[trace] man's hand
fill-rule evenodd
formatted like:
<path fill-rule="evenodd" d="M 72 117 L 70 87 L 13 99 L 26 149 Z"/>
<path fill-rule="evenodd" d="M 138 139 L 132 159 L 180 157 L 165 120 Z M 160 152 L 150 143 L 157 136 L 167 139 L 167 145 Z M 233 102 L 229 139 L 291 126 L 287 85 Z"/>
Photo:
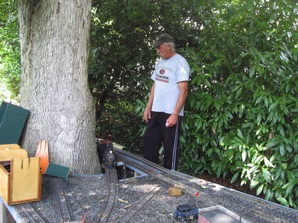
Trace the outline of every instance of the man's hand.
<path fill-rule="evenodd" d="M 168 127 L 172 127 L 176 125 L 178 120 L 178 115 L 174 114 L 170 115 L 170 116 L 167 120 L 165 124 L 167 128 Z"/>
<path fill-rule="evenodd" d="M 151 111 L 150 107 L 146 107 L 144 113 L 144 117 L 143 117 L 146 123 L 150 120 L 148 119 L 151 119 Z"/>

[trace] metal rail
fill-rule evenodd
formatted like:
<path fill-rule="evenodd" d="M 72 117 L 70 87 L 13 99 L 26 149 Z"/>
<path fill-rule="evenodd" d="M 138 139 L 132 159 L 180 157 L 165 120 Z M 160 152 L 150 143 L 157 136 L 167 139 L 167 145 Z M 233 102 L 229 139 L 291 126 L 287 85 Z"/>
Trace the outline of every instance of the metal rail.
<path fill-rule="evenodd" d="M 114 148 L 114 152 L 121 158 L 121 160 L 134 167 L 141 170 L 149 175 L 158 179 L 166 183 L 171 186 L 178 186 L 185 190 L 183 191 L 191 195 L 196 195 L 199 189 L 197 184 L 190 182 L 190 178 L 186 176 L 183 174 L 176 174 L 179 172 L 175 171 L 169 170 L 149 161 L 141 157 L 120 149 Z"/>
<path fill-rule="evenodd" d="M 62 179 L 56 178 L 51 178 L 50 182 L 52 191 L 53 199 L 56 205 L 55 206 L 59 208 L 59 210 L 58 212 L 63 223 L 64 222 L 69 222 L 72 220 L 71 217 L 69 206 L 66 199 L 64 191 L 62 187 L 63 182 Z"/>
<path fill-rule="evenodd" d="M 118 179 L 117 178 L 117 173 L 115 168 L 105 168 L 106 176 L 107 179 L 108 193 L 105 205 L 103 210 L 99 215 L 98 221 L 96 222 L 108 222 L 109 217 L 110 218 L 112 211 L 117 203 L 117 189 L 118 191 L 117 183 Z"/>
<path fill-rule="evenodd" d="M 48 220 L 46 219 L 32 207 L 30 203 L 23 203 L 25 204 L 20 204 L 21 207 L 23 211 L 30 220 L 28 223 L 48 223 Z"/>
<path fill-rule="evenodd" d="M 154 188 L 137 202 L 130 208 L 129 212 L 124 215 L 119 216 L 110 223 L 120 223 L 118 222 L 125 223 L 129 223 L 131 218 L 136 214 L 137 214 L 139 210 L 140 210 L 148 203 L 152 200 L 152 199 L 157 193 L 160 189 L 160 187 L 156 187 Z"/>

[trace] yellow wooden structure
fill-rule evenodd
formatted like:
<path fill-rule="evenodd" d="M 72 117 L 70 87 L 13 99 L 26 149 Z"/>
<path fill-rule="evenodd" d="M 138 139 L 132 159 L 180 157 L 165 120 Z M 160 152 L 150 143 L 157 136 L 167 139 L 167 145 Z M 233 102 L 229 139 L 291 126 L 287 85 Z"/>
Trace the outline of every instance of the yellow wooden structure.
<path fill-rule="evenodd" d="M 39 157 L 35 157 L 29 158 L 26 150 L 22 149 L 18 146 L 6 145 L 0 145 L 0 195 L 5 202 L 10 205 L 41 200 L 41 185 L 42 175 L 40 165 Z"/>
<path fill-rule="evenodd" d="M 27 158 L 28 156 L 28 152 L 24 149 L 23 149 L 17 144 L 7 144 L 3 145 L 0 145 L 0 162 L 3 161 L 9 161 L 13 158 L 19 157 L 20 158 Z"/>

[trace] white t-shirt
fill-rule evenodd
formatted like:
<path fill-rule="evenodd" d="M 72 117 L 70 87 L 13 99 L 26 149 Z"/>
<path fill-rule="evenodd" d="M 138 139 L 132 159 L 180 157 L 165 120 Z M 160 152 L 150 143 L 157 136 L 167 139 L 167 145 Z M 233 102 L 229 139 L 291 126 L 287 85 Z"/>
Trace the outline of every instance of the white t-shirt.
<path fill-rule="evenodd" d="M 178 54 L 175 54 L 174 56 L 168 59 L 159 59 L 155 67 L 155 69 L 151 77 L 151 79 L 155 81 L 154 100 L 153 99 L 152 111 L 159 112 L 164 112 L 170 114 L 172 114 L 176 105 L 180 91 L 178 83 L 184 81 L 188 81 L 189 79 L 190 68 L 188 63 L 185 58 Z M 184 105 L 179 113 L 180 117 L 184 115 Z"/>

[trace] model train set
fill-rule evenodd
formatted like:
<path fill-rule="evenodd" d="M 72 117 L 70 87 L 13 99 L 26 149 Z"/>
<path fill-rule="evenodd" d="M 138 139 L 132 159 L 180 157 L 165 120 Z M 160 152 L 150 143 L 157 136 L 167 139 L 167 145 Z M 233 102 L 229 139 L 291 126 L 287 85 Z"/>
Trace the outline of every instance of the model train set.
<path fill-rule="evenodd" d="M 100 161 L 102 173 L 111 174 L 109 170 L 117 167 L 117 159 L 116 155 L 114 151 L 113 144 L 111 141 L 107 140 L 97 140 L 96 142 L 97 146 L 97 150 Z M 181 204 L 183 205 L 178 205 L 176 209 L 173 214 L 173 218 L 181 222 L 189 221 L 193 221 L 198 219 L 199 210 L 197 207 L 189 205 L 190 204 Z"/>
<path fill-rule="evenodd" d="M 11 206 L 3 206 L 7 208 L 17 222 L 39 223 L 72 222 L 110 222 L 133 223 L 164 222 L 201 222 L 203 217 L 212 222 L 223 222 L 222 218 L 216 221 L 218 215 L 227 217 L 233 222 L 245 223 L 254 222 L 270 223 L 275 222 L 296 222 L 298 215 L 297 211 L 268 202 L 237 191 L 222 187 L 188 175 L 161 167 L 123 149 L 116 144 L 108 141 L 97 141 L 97 147 L 101 161 L 105 174 L 91 176 L 87 175 L 71 175 L 67 180 L 44 175 L 43 182 L 42 201 L 27 203 Z M 117 171 L 125 166 L 137 172 L 132 178 L 117 179 Z M 169 195 L 169 187 L 174 185 L 182 189 L 182 194 L 178 197 Z M 253 211 L 254 207 L 258 207 L 258 215 Z M 198 198 L 197 194 L 198 190 L 203 195 Z M 274 214 L 278 210 L 278 215 Z"/>
<path fill-rule="evenodd" d="M 43 152 L 41 157 L 38 154 L 27 162 L 27 151 L 25 154 L 26 162 L 18 162 L 23 151 L 19 148 L 14 149 L 6 145 L 0 151 L 3 159 L 0 164 L 2 170 L 0 191 L 5 191 L 0 197 L 0 223 L 15 222 L 37 223 L 76 222 L 86 223 L 99 222 L 143 223 L 160 222 L 201 222 L 203 216 L 210 222 L 223 222 L 223 217 L 218 220 L 218 216 L 223 216 L 230 219 L 230 222 L 240 223 L 259 222 L 263 223 L 284 222 L 297 222 L 298 216 L 298 211 L 281 205 L 228 188 L 177 171 L 164 168 L 143 158 L 140 154 L 133 154 L 120 145 L 108 140 L 95 139 L 97 151 L 100 163 L 96 167 L 98 172 L 98 167 L 101 168 L 101 174 L 72 174 L 68 177 L 69 170 L 66 175 L 62 169 L 69 169 L 55 164 L 55 174 L 48 172 L 49 162 L 43 176 L 39 178 L 42 168 L 37 168 L 41 162 L 33 162 L 33 159 L 44 157 L 47 152 Z M 18 197 L 21 203 L 10 204 L 9 199 Z M 170 188 L 177 188 L 181 189 L 180 193 L 170 193 Z M 14 154 L 13 158 L 6 159 L 8 153 Z M 44 151 L 47 146 L 41 146 Z M 31 196 L 23 198 L 24 194 Z M 198 190 L 202 196 L 198 197 Z M 5 114 L 12 114 L 10 111 Z"/>

